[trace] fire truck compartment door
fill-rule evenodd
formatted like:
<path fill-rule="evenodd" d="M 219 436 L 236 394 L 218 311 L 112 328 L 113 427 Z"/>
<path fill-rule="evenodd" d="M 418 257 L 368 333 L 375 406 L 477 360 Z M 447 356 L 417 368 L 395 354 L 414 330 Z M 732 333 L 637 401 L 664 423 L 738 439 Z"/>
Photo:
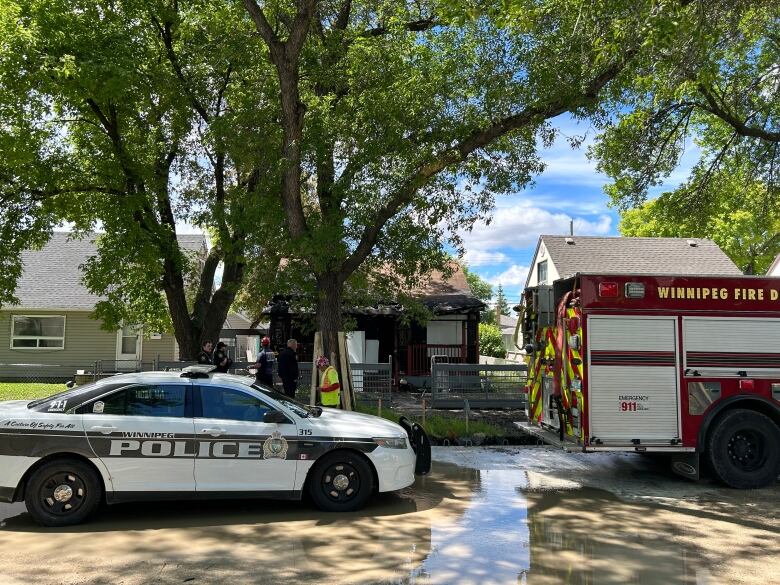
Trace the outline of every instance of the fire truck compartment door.
<path fill-rule="evenodd" d="M 605 445 L 669 445 L 680 438 L 679 412 L 677 319 L 673 317 L 599 316 L 588 316 L 588 377 L 590 424 L 590 436 Z"/>

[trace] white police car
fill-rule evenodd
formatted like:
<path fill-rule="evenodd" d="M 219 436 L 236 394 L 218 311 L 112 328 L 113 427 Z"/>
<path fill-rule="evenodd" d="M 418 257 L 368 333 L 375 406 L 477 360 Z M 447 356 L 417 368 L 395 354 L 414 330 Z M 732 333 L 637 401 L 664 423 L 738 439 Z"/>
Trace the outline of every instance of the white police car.
<path fill-rule="evenodd" d="M 103 498 L 109 503 L 155 499 L 262 497 L 300 499 L 307 490 L 317 507 L 327 511 L 350 511 L 362 507 L 373 492 L 395 491 L 413 483 L 415 474 L 426 474 L 430 468 L 430 444 L 421 427 L 402 419 L 401 426 L 377 417 L 334 409 L 305 406 L 244 377 L 209 372 L 209 367 L 192 367 L 180 372 L 153 372 L 118 375 L 41 400 L 0 402 L 0 501 L 23 501 L 36 522 L 50 527 L 79 523 L 97 508 Z"/>

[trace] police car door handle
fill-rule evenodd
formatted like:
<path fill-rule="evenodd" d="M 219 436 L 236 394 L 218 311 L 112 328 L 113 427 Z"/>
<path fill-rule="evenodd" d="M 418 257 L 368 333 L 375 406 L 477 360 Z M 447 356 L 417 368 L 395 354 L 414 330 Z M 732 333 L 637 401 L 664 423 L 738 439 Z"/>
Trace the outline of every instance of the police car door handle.
<path fill-rule="evenodd" d="M 213 436 L 219 436 L 226 433 L 226 430 L 221 428 L 208 428 L 201 431 L 203 434 L 207 434 Z"/>
<path fill-rule="evenodd" d="M 96 431 L 97 431 L 104 434 L 109 434 L 112 432 L 117 430 L 117 427 L 111 426 L 92 426 L 89 430 Z"/>

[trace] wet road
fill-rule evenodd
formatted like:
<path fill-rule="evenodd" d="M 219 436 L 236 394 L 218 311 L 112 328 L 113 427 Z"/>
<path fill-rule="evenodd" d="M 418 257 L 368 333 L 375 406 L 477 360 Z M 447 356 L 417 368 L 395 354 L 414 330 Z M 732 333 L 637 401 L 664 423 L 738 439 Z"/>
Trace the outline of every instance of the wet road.
<path fill-rule="evenodd" d="M 663 463 L 634 454 L 568 454 L 545 447 L 502 448 L 436 448 L 433 473 L 402 493 L 377 496 L 363 512 L 339 516 L 320 513 L 305 503 L 258 501 L 192 503 L 128 504 L 107 508 L 88 524 L 65 529 L 43 529 L 33 523 L 22 504 L 0 504 L 0 583 L 124 583 L 290 583 L 551 584 L 697 584 L 746 583 L 767 584 L 780 582 L 780 486 L 758 491 L 732 491 L 707 481 L 696 484 L 671 476 Z"/>

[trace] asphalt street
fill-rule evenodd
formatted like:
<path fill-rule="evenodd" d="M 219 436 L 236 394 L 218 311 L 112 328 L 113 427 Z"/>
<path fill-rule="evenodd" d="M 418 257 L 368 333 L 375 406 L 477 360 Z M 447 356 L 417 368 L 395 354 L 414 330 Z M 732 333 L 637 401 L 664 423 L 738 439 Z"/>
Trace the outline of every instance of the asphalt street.
<path fill-rule="evenodd" d="M 572 454 L 545 447 L 435 448 L 433 472 L 403 492 L 376 496 L 364 511 L 343 515 L 319 513 L 310 502 L 238 501 L 126 504 L 105 508 L 86 525 L 61 529 L 42 528 L 35 525 L 22 504 L 0 504 L 0 583 L 172 584 L 177 583 L 288 583 L 552 584 L 713 585 L 725 583 L 777 584 L 780 573 L 780 485 L 757 491 L 734 491 L 707 480 L 695 483 L 673 476 L 662 461 L 633 454 Z"/>

